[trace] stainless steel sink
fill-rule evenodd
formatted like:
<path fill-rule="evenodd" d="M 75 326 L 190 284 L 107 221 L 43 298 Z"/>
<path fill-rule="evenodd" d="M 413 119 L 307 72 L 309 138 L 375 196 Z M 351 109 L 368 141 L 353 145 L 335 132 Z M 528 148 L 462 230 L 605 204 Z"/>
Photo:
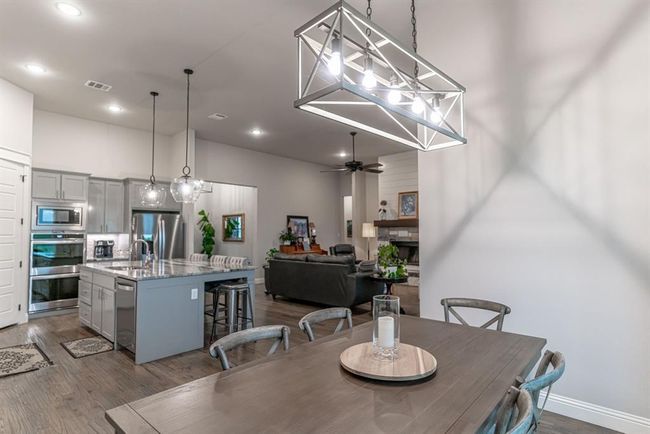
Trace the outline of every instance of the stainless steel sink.
<path fill-rule="evenodd" d="M 144 270 L 148 267 L 140 266 L 110 266 L 105 268 L 118 271 L 133 271 Z"/>

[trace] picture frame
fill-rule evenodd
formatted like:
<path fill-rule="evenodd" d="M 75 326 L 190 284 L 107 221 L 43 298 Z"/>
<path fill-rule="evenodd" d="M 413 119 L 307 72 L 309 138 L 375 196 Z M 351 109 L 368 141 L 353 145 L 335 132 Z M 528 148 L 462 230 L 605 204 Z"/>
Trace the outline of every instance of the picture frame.
<path fill-rule="evenodd" d="M 307 216 L 303 216 L 287 215 L 287 228 L 291 229 L 292 234 L 299 238 L 300 237 L 305 238 L 309 238 L 309 219 Z"/>
<path fill-rule="evenodd" d="M 410 191 L 406 192 L 398 192 L 398 219 L 414 219 L 418 218 L 419 208 L 419 202 L 418 191 Z"/>
<path fill-rule="evenodd" d="M 222 215 L 222 241 L 227 242 L 245 242 L 245 213 L 239 213 L 237 214 L 230 214 Z"/>

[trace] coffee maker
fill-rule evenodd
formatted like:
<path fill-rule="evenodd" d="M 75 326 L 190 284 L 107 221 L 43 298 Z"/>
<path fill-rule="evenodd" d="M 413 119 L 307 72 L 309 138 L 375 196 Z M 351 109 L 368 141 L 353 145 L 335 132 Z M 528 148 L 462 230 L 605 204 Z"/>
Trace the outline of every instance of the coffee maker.
<path fill-rule="evenodd" d="M 94 253 L 94 258 L 113 258 L 113 253 L 114 241 L 110 240 L 98 240 L 95 242 Z"/>

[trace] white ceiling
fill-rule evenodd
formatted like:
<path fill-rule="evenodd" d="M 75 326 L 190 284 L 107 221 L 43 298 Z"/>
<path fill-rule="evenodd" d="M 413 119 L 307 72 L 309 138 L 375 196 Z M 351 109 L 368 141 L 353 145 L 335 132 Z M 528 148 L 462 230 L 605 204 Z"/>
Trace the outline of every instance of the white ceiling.
<path fill-rule="evenodd" d="M 200 138 L 314 162 L 333 164 L 345 160 L 336 155 L 349 148 L 348 127 L 292 108 L 296 93 L 296 45 L 293 30 L 332 4 L 334 0 L 211 0 L 65 0 L 83 10 L 80 17 L 66 17 L 55 9 L 56 0 L 1 0 L 0 5 L 0 76 L 34 93 L 36 108 L 134 128 L 149 129 L 151 121 L 149 90 L 160 91 L 157 123 L 160 133 L 171 134 L 184 130 L 185 120 L 185 77 L 182 71 L 186 66 L 196 69 L 192 81 L 191 124 Z M 410 37 L 409 1 L 375 0 L 373 19 L 402 40 L 408 41 Z M 367 160 L 383 155 L 411 149 L 368 134 L 358 136 L 358 156 Z M 90 79 L 108 83 L 114 88 L 107 94 L 86 88 L 82 84 Z M 31 62 L 42 64 L 48 69 L 45 75 L 36 77 L 26 72 L 24 65 Z M 106 105 L 117 102 L 125 111 L 117 115 L 107 112 Z M 211 121 L 207 116 L 215 111 L 228 115 L 228 120 Z M 265 131 L 261 137 L 253 137 L 248 133 L 255 126 Z M 351 0 L 351 4 L 365 11 L 365 1 Z"/>

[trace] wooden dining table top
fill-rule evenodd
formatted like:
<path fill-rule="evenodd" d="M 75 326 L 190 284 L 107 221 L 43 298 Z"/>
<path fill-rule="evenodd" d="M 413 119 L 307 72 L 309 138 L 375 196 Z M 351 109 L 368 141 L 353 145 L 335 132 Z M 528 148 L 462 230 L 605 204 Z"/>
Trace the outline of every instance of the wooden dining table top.
<path fill-rule="evenodd" d="M 140 433 L 209 433 L 216 432 L 249 433 L 399 433 L 469 433 L 482 432 L 491 424 L 500 400 L 517 376 L 525 377 L 537 362 L 546 339 L 453 324 L 407 316 L 401 316 L 401 342 L 421 347 L 433 354 L 437 361 L 437 372 L 427 379 L 403 383 L 374 381 L 355 376 L 341 368 L 338 357 L 347 347 L 372 340 L 372 322 L 291 349 L 235 368 L 229 371 L 220 372 L 121 406 L 108 411 L 105 416 L 117 432 Z"/>

